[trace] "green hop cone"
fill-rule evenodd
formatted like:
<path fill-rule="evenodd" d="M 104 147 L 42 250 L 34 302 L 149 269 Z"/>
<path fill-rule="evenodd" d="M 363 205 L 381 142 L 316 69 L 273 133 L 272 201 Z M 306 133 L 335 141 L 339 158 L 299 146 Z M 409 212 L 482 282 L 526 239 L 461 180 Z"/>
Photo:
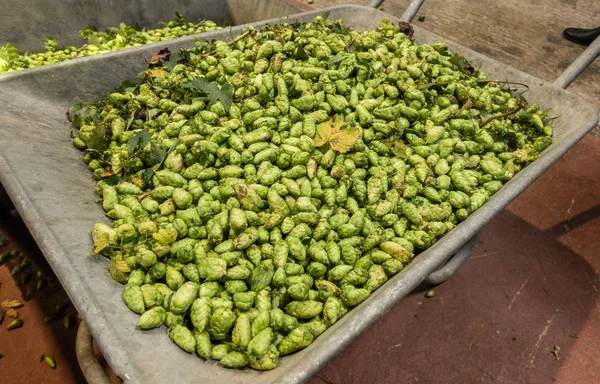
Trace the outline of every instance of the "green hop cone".
<path fill-rule="evenodd" d="M 231 351 L 220 360 L 219 363 L 221 365 L 228 368 L 242 368 L 249 364 L 249 359 L 246 353 L 236 351 Z"/>
<path fill-rule="evenodd" d="M 362 288 L 356 288 L 351 285 L 347 285 L 342 288 L 341 298 L 344 304 L 349 307 L 357 305 L 368 298 L 370 294 L 370 290 Z"/>
<path fill-rule="evenodd" d="M 273 333 L 272 329 L 267 327 L 254 336 L 249 343 L 247 349 L 248 353 L 257 358 L 261 358 L 263 356 L 269 351 L 269 347 L 273 339 Z"/>
<path fill-rule="evenodd" d="M 270 344 L 268 351 L 259 358 L 253 355 L 250 355 L 250 367 L 256 370 L 262 371 L 274 369 L 277 366 L 279 358 L 279 352 L 277 348 L 274 344 Z"/>
<path fill-rule="evenodd" d="M 234 313 L 231 309 L 222 307 L 217 307 L 210 318 L 210 320 L 206 329 L 210 335 L 213 340 L 224 340 L 236 321 L 236 317 Z"/>
<path fill-rule="evenodd" d="M 192 333 L 189 329 L 184 326 L 180 324 L 175 324 L 169 331 L 169 336 L 173 342 L 179 346 L 180 348 L 189 353 L 194 353 L 196 345 L 196 341 Z"/>
<path fill-rule="evenodd" d="M 190 312 L 190 319 L 193 325 L 197 331 L 202 332 L 206 327 L 209 323 L 211 316 L 213 310 L 211 300 L 207 297 L 202 297 L 194 300 L 191 306 Z"/>
<path fill-rule="evenodd" d="M 193 282 L 186 282 L 178 288 L 178 289 L 171 298 L 170 303 L 170 309 L 172 313 L 178 314 L 182 314 L 186 312 L 192 304 L 197 297 L 198 289 L 198 285 Z"/>
<path fill-rule="evenodd" d="M 242 314 L 237 317 L 232 333 L 232 341 L 235 345 L 245 351 L 252 337 L 251 322 L 247 315 Z"/>
<path fill-rule="evenodd" d="M 150 329 L 158 327 L 162 325 L 166 318 L 166 310 L 161 307 L 154 307 L 144 312 L 140 317 L 137 323 L 137 327 L 141 329 Z"/>
<path fill-rule="evenodd" d="M 286 313 L 299 319 L 309 319 L 321 313 L 323 309 L 323 303 L 317 301 L 311 300 L 307 300 L 303 301 L 293 301 L 289 303 L 286 307 Z"/>
<path fill-rule="evenodd" d="M 311 344 L 314 338 L 311 328 L 305 325 L 300 325 L 289 333 L 283 340 L 279 343 L 278 348 L 280 355 L 283 356 L 291 353 L 306 347 Z"/>
<path fill-rule="evenodd" d="M 134 312 L 141 314 L 145 311 L 144 297 L 140 286 L 134 285 L 127 285 L 124 290 L 122 294 L 123 300 L 129 308 Z"/>
<path fill-rule="evenodd" d="M 197 354 L 202 358 L 206 360 L 211 358 L 212 347 L 211 344 L 210 335 L 206 332 L 201 332 L 197 330 L 194 330 L 193 335 L 195 339 L 196 343 L 195 349 Z"/>

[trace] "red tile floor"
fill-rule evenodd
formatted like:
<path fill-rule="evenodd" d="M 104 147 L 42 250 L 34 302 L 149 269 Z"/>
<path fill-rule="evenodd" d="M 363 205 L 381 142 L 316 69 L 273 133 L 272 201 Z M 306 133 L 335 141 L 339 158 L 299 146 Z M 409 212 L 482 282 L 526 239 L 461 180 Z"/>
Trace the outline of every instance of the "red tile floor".
<path fill-rule="evenodd" d="M 473 255 L 455 276 L 435 289 L 435 298 L 424 298 L 426 287 L 413 293 L 383 317 L 310 380 L 309 384 L 398 383 L 550 383 L 600 383 L 600 306 L 599 300 L 600 238 L 600 139 L 588 135 L 484 229 L 478 246 Z M 59 323 L 44 324 L 43 317 L 54 311 L 55 304 L 67 298 L 56 281 L 40 295 L 35 288 L 35 277 L 26 286 L 16 287 L 12 282 L 9 266 L 0 266 L 0 301 L 20 298 L 26 305 L 18 311 L 25 323 L 22 328 L 7 332 L 7 318 L 0 328 L 0 383 L 80 383 L 85 381 L 75 359 L 75 329 L 68 331 Z M 0 229 L 44 271 L 43 258 L 17 218 L 6 216 L 0 217 Z M 54 355 L 58 364 L 55 371 L 38 362 L 41 353 Z M 561 349 L 556 357 L 552 352 L 556 346 Z"/>

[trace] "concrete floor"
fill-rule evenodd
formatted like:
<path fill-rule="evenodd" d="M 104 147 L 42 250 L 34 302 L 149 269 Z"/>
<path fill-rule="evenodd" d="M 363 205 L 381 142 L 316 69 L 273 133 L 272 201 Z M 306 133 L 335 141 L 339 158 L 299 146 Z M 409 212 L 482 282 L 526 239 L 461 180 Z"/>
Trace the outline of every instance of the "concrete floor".
<path fill-rule="evenodd" d="M 466 264 L 450 280 L 435 288 L 436 297 L 424 299 L 425 287 L 409 296 L 384 316 L 310 380 L 310 384 L 406 383 L 410 382 L 431 383 L 600 383 L 600 277 L 600 166 L 600 139 L 588 135 L 484 229 L 479 246 Z M 555 77 L 584 49 L 561 38 L 562 28 L 569 26 L 593 27 L 600 23 L 600 2 L 559 0 L 520 2 L 510 0 L 499 3 L 489 0 L 476 2 L 427 0 L 419 15 L 427 16 L 421 26 L 548 81 Z M 9 333 L 2 324 L 0 331 L 0 383 L 85 383 L 75 358 L 75 330 L 66 331 L 60 323 L 44 324 L 43 317 L 54 311 L 55 304 L 67 299 L 58 282 L 53 280 L 43 295 L 36 291 L 34 278 L 27 286 L 15 287 L 9 272 L 11 265 L 0 266 L 0 301 L 20 298 L 26 304 L 19 312 L 26 325 Z M 38 268 L 51 275 L 37 247 L 18 218 L 4 214 L 0 219 L 0 230 L 11 238 L 12 245 L 24 250 Z M 600 109 L 600 61 L 596 61 L 570 88 Z M 390 0 L 382 7 L 398 16 L 408 0 Z M 41 353 L 55 355 L 57 368 L 54 372 L 38 361 Z M 344 3 L 336 0 L 315 0 L 315 8 Z M 551 353 L 556 346 L 560 347 L 558 358 Z M 355 0 L 365 5 L 368 0 Z"/>

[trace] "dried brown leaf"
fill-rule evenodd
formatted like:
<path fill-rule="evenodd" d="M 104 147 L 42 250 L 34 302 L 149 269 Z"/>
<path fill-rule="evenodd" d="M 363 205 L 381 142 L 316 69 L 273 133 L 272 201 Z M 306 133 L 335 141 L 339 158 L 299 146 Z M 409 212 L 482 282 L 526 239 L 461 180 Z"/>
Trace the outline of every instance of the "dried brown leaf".
<path fill-rule="evenodd" d="M 153 54 L 152 58 L 150 60 L 149 64 L 152 65 L 156 65 L 160 63 L 162 61 L 168 61 L 170 57 L 171 53 L 169 49 L 165 48 L 160 50 Z"/>

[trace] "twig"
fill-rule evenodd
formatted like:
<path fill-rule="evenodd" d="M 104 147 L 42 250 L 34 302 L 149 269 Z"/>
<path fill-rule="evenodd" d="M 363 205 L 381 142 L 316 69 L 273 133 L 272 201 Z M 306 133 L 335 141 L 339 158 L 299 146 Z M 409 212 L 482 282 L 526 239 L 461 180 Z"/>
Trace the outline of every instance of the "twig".
<path fill-rule="evenodd" d="M 468 97 L 467 101 L 463 105 L 456 113 L 455 116 L 460 116 L 460 114 L 462 111 L 471 109 L 473 106 L 472 100 L 471 100 L 469 96 Z"/>
<path fill-rule="evenodd" d="M 245 32 L 241 34 L 233 40 L 227 44 L 229 45 L 230 46 L 231 46 L 235 44 L 239 41 L 256 32 L 256 30 L 254 29 L 250 29 Z"/>
<path fill-rule="evenodd" d="M 526 104 L 520 104 L 518 107 L 510 111 L 492 116 L 478 125 L 481 127 L 483 127 L 492 121 L 496 119 L 502 118 L 515 114 L 521 110 L 525 105 Z"/>
<path fill-rule="evenodd" d="M 510 85 L 508 84 L 520 85 L 525 87 L 528 89 L 530 88 L 527 84 L 505 80 L 480 80 L 476 82 L 479 84 L 483 84 L 494 83 L 503 84 Z"/>

